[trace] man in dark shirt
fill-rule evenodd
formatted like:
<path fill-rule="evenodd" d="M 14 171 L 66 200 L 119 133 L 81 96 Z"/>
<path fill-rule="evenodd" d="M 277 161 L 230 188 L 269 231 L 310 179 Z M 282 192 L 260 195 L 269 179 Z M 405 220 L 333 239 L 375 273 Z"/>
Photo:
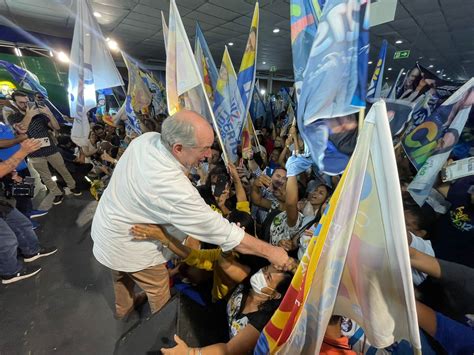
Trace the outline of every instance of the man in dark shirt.
<path fill-rule="evenodd" d="M 61 175 L 69 188 L 74 195 L 81 195 L 80 191 L 76 189 L 76 185 L 75 181 L 66 167 L 63 159 L 51 137 L 49 130 L 59 130 L 60 126 L 56 119 L 48 108 L 44 106 L 30 106 L 28 97 L 26 94 L 17 91 L 12 94 L 12 98 L 16 106 L 19 110 L 8 117 L 8 121 L 15 129 L 20 134 L 26 133 L 31 138 L 36 138 L 42 140 L 42 147 L 37 151 L 29 155 L 29 160 L 37 171 L 47 188 L 55 197 L 52 203 L 56 205 L 61 203 L 64 197 L 63 193 L 53 179 L 48 166 L 48 163 Z"/>

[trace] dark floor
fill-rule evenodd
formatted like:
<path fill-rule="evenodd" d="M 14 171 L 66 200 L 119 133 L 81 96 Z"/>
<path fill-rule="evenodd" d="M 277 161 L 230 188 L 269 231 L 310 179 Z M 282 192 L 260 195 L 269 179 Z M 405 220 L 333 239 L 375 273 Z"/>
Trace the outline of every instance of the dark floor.
<path fill-rule="evenodd" d="M 227 334 L 225 312 L 217 306 L 204 307 L 176 294 L 164 310 L 151 317 L 148 305 L 126 322 L 115 320 L 113 316 L 113 292 L 110 271 L 95 260 L 92 253 L 92 241 L 90 237 L 90 227 L 97 203 L 86 191 L 81 197 L 67 196 L 62 204 L 51 208 L 47 216 L 35 219 L 42 224 L 37 231 L 41 244 L 48 246 L 54 245 L 59 248 L 58 254 L 35 261 L 43 270 L 34 277 L 9 285 L 0 285 L 0 355 L 23 354 L 156 354 L 163 345 L 173 346 L 172 336 L 176 333 L 191 346 L 201 346 L 226 340 Z M 43 193 L 35 198 L 36 206 L 51 206 L 51 198 Z"/>
<path fill-rule="evenodd" d="M 44 268 L 37 276 L 11 285 L 0 285 L 0 354 L 112 354 L 117 340 L 138 322 L 137 318 L 126 323 L 113 319 L 113 294 L 110 275 L 107 269 L 99 264 L 92 255 L 92 242 L 90 236 L 90 226 L 96 204 L 87 193 L 79 197 L 68 196 L 61 205 L 54 206 L 47 216 L 37 219 L 41 224 L 37 232 L 41 243 L 46 246 L 55 245 L 60 249 L 56 255 L 35 261 Z"/>

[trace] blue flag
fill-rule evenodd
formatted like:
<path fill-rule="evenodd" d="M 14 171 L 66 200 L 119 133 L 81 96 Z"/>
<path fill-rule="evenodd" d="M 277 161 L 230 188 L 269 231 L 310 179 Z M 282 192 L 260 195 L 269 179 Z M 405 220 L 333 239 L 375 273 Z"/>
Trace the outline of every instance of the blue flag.
<path fill-rule="evenodd" d="M 316 35 L 318 21 L 321 15 L 321 10 L 325 0 L 291 0 L 290 14 L 291 16 L 291 36 L 293 63 L 296 93 L 297 98 L 299 98 L 301 91 L 301 86 L 303 82 L 303 76 L 314 39 Z"/>
<path fill-rule="evenodd" d="M 347 116 L 357 112 L 360 108 L 365 107 L 365 101 L 367 76 L 368 40 L 368 2 L 364 0 L 329 0 L 324 7 L 305 70 L 300 98 L 298 102 L 297 119 L 299 129 L 306 146 L 314 161 L 321 171 L 332 175 L 341 173 L 350 157 L 337 151 L 337 147 L 333 146 L 328 147 L 328 137 L 331 132 L 324 119 Z M 334 160 L 328 158 L 333 155 L 338 157 Z"/>
<path fill-rule="evenodd" d="M 381 91 L 383 78 L 386 55 L 388 42 L 385 40 L 383 40 L 378 59 L 376 65 L 369 87 L 367 91 L 367 98 L 369 101 L 372 99 L 380 98 Z"/>
<path fill-rule="evenodd" d="M 4 60 L 0 60 L 0 66 L 7 70 L 20 87 L 27 90 L 32 91 L 40 92 L 46 99 L 48 96 L 47 90 L 41 85 L 38 79 L 34 74 L 27 70 L 19 66 Z"/>
<path fill-rule="evenodd" d="M 194 52 L 197 64 L 201 74 L 206 92 L 206 93 L 210 100 L 212 105 L 214 101 L 214 91 L 215 93 L 218 77 L 218 71 L 215 63 L 204 36 L 198 23 L 196 23 L 196 28 L 195 45 Z"/>

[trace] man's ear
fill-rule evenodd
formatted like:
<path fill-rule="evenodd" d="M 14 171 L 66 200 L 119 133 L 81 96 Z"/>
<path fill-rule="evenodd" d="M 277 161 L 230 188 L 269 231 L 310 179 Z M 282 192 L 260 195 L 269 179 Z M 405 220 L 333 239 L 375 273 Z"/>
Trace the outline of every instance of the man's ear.
<path fill-rule="evenodd" d="M 183 145 L 181 144 L 175 144 L 174 143 L 173 148 L 172 150 L 176 153 L 181 153 L 183 149 Z"/>

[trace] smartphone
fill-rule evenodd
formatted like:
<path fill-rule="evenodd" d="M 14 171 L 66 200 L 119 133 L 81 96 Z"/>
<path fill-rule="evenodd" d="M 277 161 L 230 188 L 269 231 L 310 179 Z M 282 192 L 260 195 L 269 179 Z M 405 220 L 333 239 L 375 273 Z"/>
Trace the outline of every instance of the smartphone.
<path fill-rule="evenodd" d="M 270 177 L 272 176 L 275 169 L 273 169 L 269 167 L 268 166 L 265 170 L 265 175 L 269 176 Z"/>
<path fill-rule="evenodd" d="M 38 138 L 38 140 L 40 141 L 40 145 L 41 149 L 43 147 L 49 147 L 50 145 L 50 139 L 47 137 L 43 137 L 45 138 Z"/>
<path fill-rule="evenodd" d="M 215 188 L 213 193 L 215 197 L 219 197 L 225 190 L 227 188 L 228 184 L 229 181 L 227 176 L 225 175 L 219 175 L 216 182 Z"/>

